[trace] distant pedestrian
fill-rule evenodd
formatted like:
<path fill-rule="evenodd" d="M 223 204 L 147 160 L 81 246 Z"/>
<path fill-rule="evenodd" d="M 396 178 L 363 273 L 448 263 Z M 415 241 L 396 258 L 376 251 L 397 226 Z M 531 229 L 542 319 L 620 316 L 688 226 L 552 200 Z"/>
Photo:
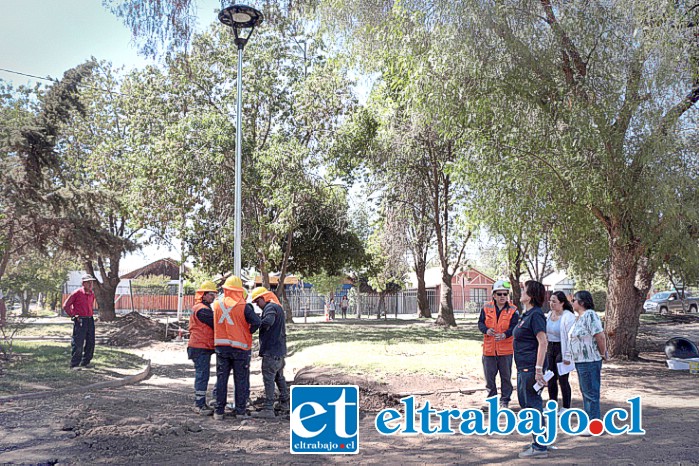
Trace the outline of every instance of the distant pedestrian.
<path fill-rule="evenodd" d="M 275 394 L 275 385 L 280 391 L 278 408 L 283 411 L 289 411 L 289 395 L 283 371 L 285 366 L 285 359 L 287 352 L 286 337 L 285 314 L 275 295 L 264 287 L 257 287 L 252 292 L 252 302 L 262 309 L 262 316 L 259 334 L 260 344 L 260 350 L 259 354 L 262 358 L 262 372 L 265 391 L 265 402 L 263 410 L 257 413 L 257 417 L 270 419 L 275 418 L 274 406 Z"/>
<path fill-rule="evenodd" d="M 336 305 L 332 296 L 330 300 L 328 307 L 330 320 L 335 320 L 336 309 Z"/>
<path fill-rule="evenodd" d="M 224 293 L 213 302 L 214 320 L 214 341 L 217 363 L 216 406 L 214 416 L 214 420 L 224 420 L 224 412 L 227 402 L 227 387 L 231 369 L 233 373 L 235 392 L 235 416 L 240 418 L 249 416 L 246 411 L 250 388 L 250 367 L 252 344 L 252 334 L 257 331 L 261 323 L 251 304 L 246 304 L 246 293 L 242 286 L 242 280 L 236 276 L 230 276 L 223 285 Z"/>
<path fill-rule="evenodd" d="M 210 369 L 211 357 L 214 353 L 214 329 L 213 312 L 211 304 L 217 297 L 217 287 L 213 281 L 204 281 L 195 294 L 195 301 L 189 321 L 189 339 L 187 351 L 188 357 L 195 364 L 195 379 L 194 383 L 195 397 L 194 411 L 201 415 L 212 415 L 214 411 L 206 405 L 206 396 L 210 375 Z"/>
<path fill-rule="evenodd" d="M 70 368 L 77 371 L 81 368 L 89 368 L 94 354 L 95 342 L 95 327 L 93 313 L 95 298 L 93 290 L 93 284 L 96 280 L 92 275 L 86 274 L 82 276 L 82 286 L 73 292 L 67 299 L 63 305 L 63 308 L 66 313 L 73 321 L 73 330 L 71 342 L 71 357 Z"/>
<path fill-rule="evenodd" d="M 341 300 L 340 306 L 341 308 L 341 314 L 343 319 L 347 319 L 347 313 L 349 306 L 349 301 L 347 295 L 344 295 Z"/>

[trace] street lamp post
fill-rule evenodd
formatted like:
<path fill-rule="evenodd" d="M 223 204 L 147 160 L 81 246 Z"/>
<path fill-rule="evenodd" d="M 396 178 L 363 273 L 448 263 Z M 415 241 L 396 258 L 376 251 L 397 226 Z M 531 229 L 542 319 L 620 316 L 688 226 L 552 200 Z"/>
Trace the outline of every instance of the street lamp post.
<path fill-rule="evenodd" d="M 235 41 L 238 51 L 237 96 L 236 146 L 235 167 L 235 214 L 234 237 L 234 275 L 241 277 L 241 239 L 242 167 L 241 156 L 242 148 L 242 66 L 243 50 L 256 26 L 260 25 L 264 19 L 261 12 L 252 7 L 240 4 L 235 4 L 224 9 L 217 15 L 220 22 L 232 28 L 235 35 Z"/>

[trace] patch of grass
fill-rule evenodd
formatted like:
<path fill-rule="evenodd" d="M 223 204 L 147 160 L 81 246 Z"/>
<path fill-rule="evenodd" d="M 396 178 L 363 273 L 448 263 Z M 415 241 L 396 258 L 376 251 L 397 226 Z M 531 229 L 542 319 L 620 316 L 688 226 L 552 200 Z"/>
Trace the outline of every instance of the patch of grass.
<path fill-rule="evenodd" d="M 668 316 L 662 315 L 658 313 L 644 313 L 640 315 L 640 323 L 662 323 L 671 321 Z"/>
<path fill-rule="evenodd" d="M 70 345 L 63 343 L 14 341 L 14 357 L 8 362 L 2 362 L 2 383 L 0 387 L 0 395 L 4 395 L 45 390 L 51 388 L 64 388 L 76 386 L 83 386 L 102 381 L 115 377 L 120 378 L 124 375 L 116 371 L 117 369 L 136 370 L 145 366 L 145 361 L 141 358 L 129 353 L 98 345 L 92 363 L 96 367 L 90 370 L 74 371 L 70 370 Z"/>
<path fill-rule="evenodd" d="M 73 323 L 53 324 L 43 324 L 29 323 L 24 325 L 23 328 L 17 332 L 17 336 L 28 337 L 36 337 L 53 336 L 70 337 L 72 334 Z"/>
<path fill-rule="evenodd" d="M 34 317 L 56 317 L 57 313 L 48 308 L 35 308 L 30 311 L 31 316 Z"/>
<path fill-rule="evenodd" d="M 388 374 L 404 373 L 454 376 L 465 373 L 468 368 L 480 363 L 482 337 L 473 320 L 459 323 L 456 329 L 444 329 L 424 321 L 384 321 L 380 320 L 364 321 L 335 322 L 330 324 L 289 325 L 288 340 L 290 355 L 297 355 L 310 365 L 325 365 L 360 373 L 373 372 Z"/>

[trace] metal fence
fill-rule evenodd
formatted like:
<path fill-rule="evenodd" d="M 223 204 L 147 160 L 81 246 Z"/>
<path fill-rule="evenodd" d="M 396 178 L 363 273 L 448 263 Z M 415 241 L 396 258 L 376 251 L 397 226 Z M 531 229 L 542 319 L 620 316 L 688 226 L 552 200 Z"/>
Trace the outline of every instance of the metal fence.
<path fill-rule="evenodd" d="M 329 298 L 325 295 L 320 295 L 314 291 L 307 291 L 288 291 L 287 295 L 294 317 L 313 316 L 324 315 L 326 302 Z M 417 290 L 413 289 L 400 291 L 394 294 L 384 296 L 383 314 L 389 317 L 397 317 L 401 315 L 418 315 Z M 381 296 L 377 293 L 349 293 L 348 316 L 364 315 L 373 316 L 378 315 Z M 479 313 L 484 301 L 471 301 L 468 296 L 463 297 L 459 294 L 454 294 L 452 300 L 455 314 L 464 316 L 470 313 Z M 427 298 L 430 310 L 434 315 L 439 311 L 439 297 L 434 289 L 427 289 Z M 334 298 L 336 316 L 340 316 L 341 312 L 340 306 L 341 300 L 345 293 L 335 293 Z"/>
<path fill-rule="evenodd" d="M 134 310 L 144 315 L 177 310 L 177 289 L 155 291 L 134 286 L 132 290 L 127 287 L 119 286 L 115 298 L 115 309 L 117 314 L 122 315 Z M 286 291 L 293 317 L 323 316 L 328 295 L 321 295 L 312 290 L 293 289 Z M 343 296 L 347 294 L 349 301 L 348 316 L 355 316 L 359 314 L 367 316 L 378 316 L 381 297 L 378 293 L 337 292 L 334 296 L 336 317 L 341 315 L 341 301 Z M 417 290 L 411 289 L 384 296 L 384 303 L 382 316 L 398 318 L 398 316 L 418 315 Z M 470 296 L 455 292 L 452 297 L 454 312 L 457 317 L 479 312 L 485 302 L 479 300 L 472 300 Z M 435 315 L 439 309 L 439 297 L 434 289 L 427 289 L 427 299 L 431 313 Z M 187 315 L 193 304 L 194 295 L 183 295 L 183 314 Z M 64 301 L 73 290 L 66 286 Z"/>

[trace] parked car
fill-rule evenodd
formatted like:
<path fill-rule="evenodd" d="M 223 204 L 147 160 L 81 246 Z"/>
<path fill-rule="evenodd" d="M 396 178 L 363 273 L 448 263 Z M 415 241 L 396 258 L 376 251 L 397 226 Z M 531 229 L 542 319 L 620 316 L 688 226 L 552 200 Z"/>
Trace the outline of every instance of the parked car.
<path fill-rule="evenodd" d="M 679 293 L 675 291 L 665 291 L 654 294 L 650 299 L 645 301 L 643 308 L 644 312 L 666 314 L 669 312 L 679 312 L 688 311 L 692 313 L 696 313 L 699 306 L 699 298 L 692 296 L 689 292 L 684 293 L 684 297 Z"/>

